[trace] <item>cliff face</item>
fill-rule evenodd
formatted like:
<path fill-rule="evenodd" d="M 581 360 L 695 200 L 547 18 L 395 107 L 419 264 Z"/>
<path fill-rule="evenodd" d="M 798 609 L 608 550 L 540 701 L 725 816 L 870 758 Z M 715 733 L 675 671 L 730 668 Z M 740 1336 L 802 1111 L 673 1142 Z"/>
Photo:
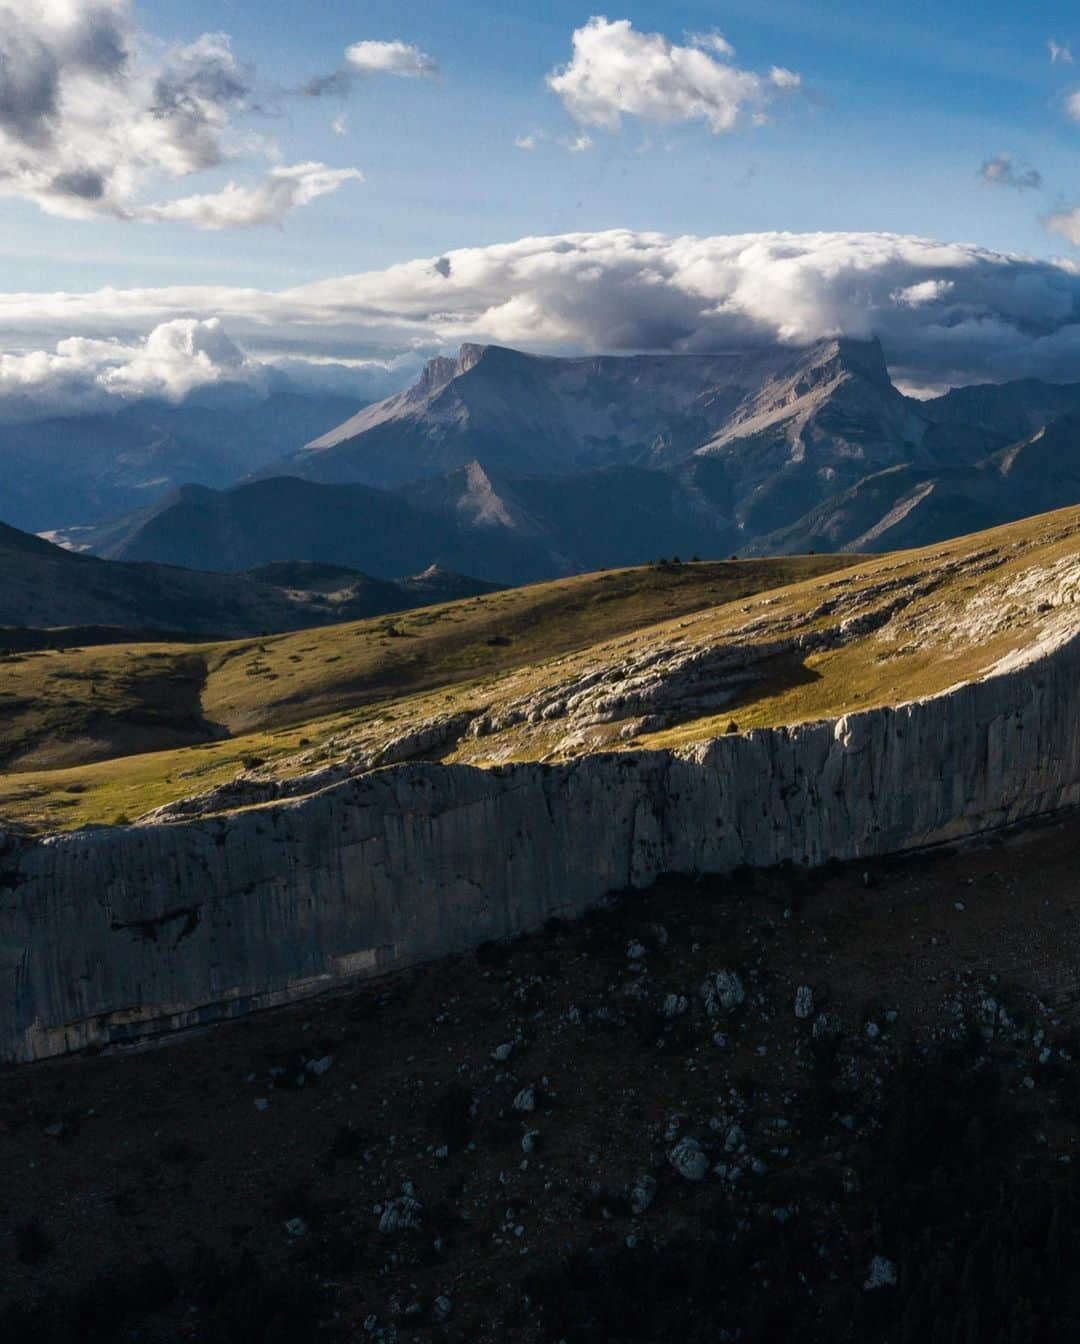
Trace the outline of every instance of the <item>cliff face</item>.
<path fill-rule="evenodd" d="M 740 866 L 867 857 L 955 838 L 1080 802 L 1080 635 L 1000 664 L 996 674 L 933 698 L 819 723 L 724 737 L 684 751 L 594 755 L 561 765 L 521 764 L 488 770 L 433 764 L 399 765 L 332 785 L 318 793 L 222 816 L 80 832 L 33 842 L 0 836 L 0 1060 L 23 1061 L 215 1020 L 537 927 L 550 916 L 581 913 L 612 889 L 647 885 L 661 872 L 730 871 Z"/>

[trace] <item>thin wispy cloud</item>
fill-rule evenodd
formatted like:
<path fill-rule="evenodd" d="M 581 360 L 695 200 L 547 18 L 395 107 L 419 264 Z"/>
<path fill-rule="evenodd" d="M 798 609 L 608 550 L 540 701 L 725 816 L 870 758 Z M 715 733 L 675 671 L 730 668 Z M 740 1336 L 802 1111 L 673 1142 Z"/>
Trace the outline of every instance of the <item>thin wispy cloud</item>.
<path fill-rule="evenodd" d="M 1074 247 L 1080 248 L 1080 206 L 1048 215 L 1043 222 L 1047 231 L 1064 239 Z"/>
<path fill-rule="evenodd" d="M 547 83 L 579 125 L 617 131 L 624 116 L 659 125 L 703 121 L 714 135 L 732 132 L 744 122 L 761 123 L 775 97 L 801 87 L 801 76 L 778 65 L 763 75 L 733 65 L 734 48 L 717 33 L 689 38 L 690 45 L 678 46 L 659 33 L 636 32 L 630 20 L 611 21 L 597 15 L 572 34 L 572 61 L 548 75 Z"/>
<path fill-rule="evenodd" d="M 1009 154 L 1000 154 L 983 162 L 977 174 L 983 182 L 989 185 L 1011 188 L 1020 191 L 1042 189 L 1042 177 L 1040 172 L 1029 165 L 1016 163 Z"/>
<path fill-rule="evenodd" d="M 554 136 L 544 131 L 535 131 L 516 137 L 513 142 L 516 148 L 527 151 L 534 150 L 544 143 L 549 143 L 572 153 L 586 152 L 594 147 L 594 141 L 586 132 L 581 131 L 565 136 Z"/>
<path fill-rule="evenodd" d="M 346 97 L 358 82 L 376 76 L 387 76 L 410 79 L 438 79 L 440 72 L 437 62 L 417 46 L 400 41 L 385 41 L 365 40 L 350 45 L 345 52 L 344 64 L 330 73 L 312 78 L 299 91 L 302 95 L 314 98 L 329 96 Z"/>
<path fill-rule="evenodd" d="M 363 181 L 363 175 L 358 169 L 331 169 L 318 161 L 270 169 L 261 181 L 252 186 L 233 183 L 218 191 L 143 208 L 141 216 L 146 219 L 186 223 L 200 229 L 247 228 L 279 223 L 292 211 L 336 190 L 347 181 Z"/>
<path fill-rule="evenodd" d="M 1068 46 L 1060 44 L 1051 37 L 1047 42 L 1047 46 L 1050 58 L 1052 64 L 1073 64 L 1073 54 Z"/>

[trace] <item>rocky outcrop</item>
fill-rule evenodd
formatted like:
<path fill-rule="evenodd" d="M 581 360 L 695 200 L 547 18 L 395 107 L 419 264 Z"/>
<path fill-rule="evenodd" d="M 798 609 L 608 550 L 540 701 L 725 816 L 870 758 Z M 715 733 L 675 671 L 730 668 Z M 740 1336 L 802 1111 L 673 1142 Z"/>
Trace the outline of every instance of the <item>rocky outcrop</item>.
<path fill-rule="evenodd" d="M 431 763 L 397 765 L 337 782 L 307 796 L 217 816 L 80 832 L 38 840 L 0 838 L 0 1059 L 22 1061 L 204 1023 L 536 928 L 550 916 L 579 914 L 613 889 L 647 885 L 664 871 L 717 872 L 790 860 L 803 865 L 882 854 L 954 839 L 1080 802 L 1080 636 L 1067 630 L 1026 660 L 1009 659 L 990 677 L 926 700 L 805 725 L 727 736 L 684 751 L 610 753 L 552 766 L 529 762 L 487 770 Z"/>

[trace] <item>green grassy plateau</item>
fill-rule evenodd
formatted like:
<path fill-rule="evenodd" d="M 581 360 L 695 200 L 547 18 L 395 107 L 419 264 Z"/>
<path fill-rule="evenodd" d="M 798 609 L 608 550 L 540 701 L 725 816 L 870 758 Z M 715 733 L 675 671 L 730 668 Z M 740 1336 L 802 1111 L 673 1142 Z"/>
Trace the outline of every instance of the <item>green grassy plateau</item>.
<path fill-rule="evenodd" d="M 801 721 L 926 696 L 988 673 L 1000 660 L 1071 634 L 1080 619 L 1080 509 L 1072 508 L 920 550 L 874 557 L 824 556 L 644 567 L 592 574 L 354 623 L 280 636 L 210 644 L 112 646 L 9 656 L 0 670 L 0 822 L 47 830 L 132 819 L 167 802 L 207 791 L 246 770 L 266 779 L 290 777 L 344 757 L 370 757 L 417 726 L 463 714 L 490 716 L 490 730 L 452 740 L 432 757 L 484 765 L 523 759 L 558 760 L 592 750 L 688 746 L 727 731 Z M 741 672 L 721 709 L 681 693 L 680 658 L 718 652 L 735 654 Z M 644 670 L 644 681 L 667 694 L 661 713 L 639 718 L 637 709 L 582 716 L 580 696 L 601 681 L 618 692 Z"/>
<path fill-rule="evenodd" d="M 0 820 L 50 829 L 116 821 L 230 779 L 252 761 L 273 762 L 303 749 L 320 749 L 347 730 L 374 718 L 389 721 L 400 701 L 402 716 L 489 685 L 505 675 L 655 624 L 850 565 L 850 556 L 813 556 L 614 570 L 519 588 L 393 615 L 296 633 L 218 643 L 114 645 L 0 656 Z"/>

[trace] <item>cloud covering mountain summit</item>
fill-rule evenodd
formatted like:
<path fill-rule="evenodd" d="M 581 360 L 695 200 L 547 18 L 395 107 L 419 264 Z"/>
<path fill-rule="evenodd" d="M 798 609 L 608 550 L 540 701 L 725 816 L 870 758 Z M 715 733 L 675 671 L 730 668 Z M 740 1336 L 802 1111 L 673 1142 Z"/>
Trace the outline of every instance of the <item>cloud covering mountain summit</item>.
<path fill-rule="evenodd" d="M 548 236 L 472 248 L 280 291 L 205 286 L 44 294 L 0 294 L 0 342 L 24 349 L 34 341 L 115 333 L 127 342 L 181 316 L 222 320 L 233 338 L 249 353 L 326 360 L 397 360 L 407 381 L 411 363 L 469 340 L 555 352 L 710 351 L 774 343 L 801 346 L 830 335 L 879 336 L 893 374 L 904 386 L 922 389 L 1029 376 L 1055 380 L 1073 379 L 1080 352 L 1080 266 L 1070 260 L 1039 260 L 965 244 L 885 233 L 767 233 L 678 237 L 621 229 Z"/>

